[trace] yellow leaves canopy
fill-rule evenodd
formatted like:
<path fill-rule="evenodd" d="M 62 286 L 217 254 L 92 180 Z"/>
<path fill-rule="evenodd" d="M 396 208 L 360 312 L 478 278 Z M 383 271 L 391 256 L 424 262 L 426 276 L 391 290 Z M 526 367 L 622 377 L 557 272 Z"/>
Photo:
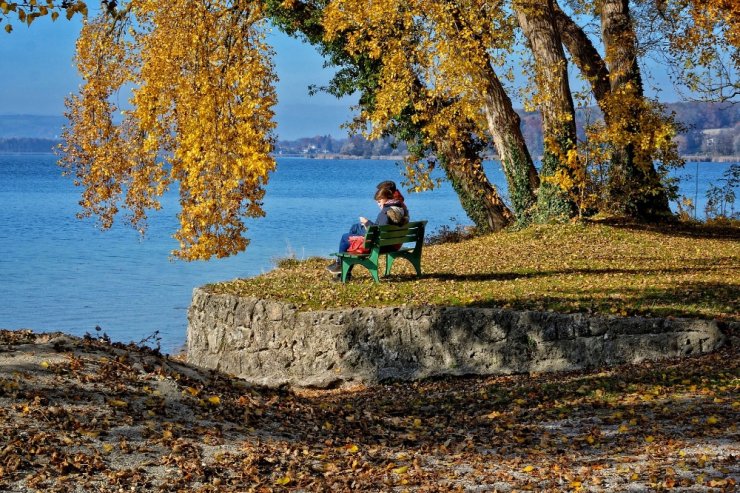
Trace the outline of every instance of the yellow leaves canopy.
<path fill-rule="evenodd" d="M 178 187 L 181 207 L 179 230 L 174 234 L 181 246 L 173 255 L 188 260 L 228 256 L 246 248 L 244 218 L 264 215 L 261 203 L 268 178 L 276 163 L 271 156 L 275 76 L 270 58 L 273 52 L 263 41 L 262 13 L 258 4 L 246 1 L 186 2 L 160 2 L 137 0 L 128 3 L 128 16 L 103 14 L 85 25 L 78 42 L 76 61 L 85 82 L 80 94 L 67 99 L 70 126 L 65 129 L 61 163 L 83 188 L 82 216 L 99 216 L 103 228 L 109 228 L 120 205 L 130 211 L 129 222 L 142 232 L 146 226 L 146 210 L 160 208 L 159 198 L 174 183 Z M 113 101 L 121 90 L 131 88 L 130 110 L 122 111 Z"/>
<path fill-rule="evenodd" d="M 346 49 L 351 55 L 368 57 L 382 61 L 373 108 L 362 115 L 371 127 L 371 136 L 380 135 L 405 108 L 412 107 L 417 114 L 416 119 L 426 121 L 425 131 L 433 138 L 449 130 L 449 113 L 445 114 L 439 106 L 441 102 L 457 106 L 455 118 L 481 120 L 480 99 L 485 94 L 485 86 L 480 74 L 480 68 L 492 62 L 491 51 L 497 49 L 507 49 L 512 42 L 513 24 L 500 1 L 468 0 L 456 3 L 416 0 L 408 1 L 384 0 L 370 4 L 362 0 L 334 0 L 325 7 L 323 23 L 328 41 L 344 36 L 347 41 Z"/>

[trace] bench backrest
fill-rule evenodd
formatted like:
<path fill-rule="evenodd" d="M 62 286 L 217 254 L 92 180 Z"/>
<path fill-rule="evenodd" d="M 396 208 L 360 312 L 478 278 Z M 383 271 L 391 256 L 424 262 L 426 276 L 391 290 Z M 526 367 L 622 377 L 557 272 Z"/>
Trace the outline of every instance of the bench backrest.
<path fill-rule="evenodd" d="M 425 228 L 427 221 L 416 221 L 410 222 L 403 226 L 388 225 L 380 226 L 374 225 L 369 227 L 365 237 L 364 247 L 368 250 L 407 243 L 415 243 L 415 249 L 422 249 Z"/>

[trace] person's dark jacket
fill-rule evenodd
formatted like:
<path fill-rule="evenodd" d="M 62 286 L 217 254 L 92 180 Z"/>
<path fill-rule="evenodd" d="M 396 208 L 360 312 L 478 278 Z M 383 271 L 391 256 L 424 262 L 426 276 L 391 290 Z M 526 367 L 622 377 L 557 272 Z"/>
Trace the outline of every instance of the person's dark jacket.
<path fill-rule="evenodd" d="M 408 210 L 403 202 L 394 199 L 386 202 L 374 222 L 368 220 L 366 226 L 377 225 L 383 226 L 381 225 L 396 224 L 388 219 L 388 212 L 391 207 L 401 207 L 406 213 L 406 222 L 408 222 Z"/>

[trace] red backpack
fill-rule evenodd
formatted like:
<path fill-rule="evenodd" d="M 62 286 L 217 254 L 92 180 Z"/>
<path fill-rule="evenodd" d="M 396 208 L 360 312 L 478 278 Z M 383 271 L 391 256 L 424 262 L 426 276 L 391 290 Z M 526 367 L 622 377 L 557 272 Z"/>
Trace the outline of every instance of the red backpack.
<path fill-rule="evenodd" d="M 349 245 L 347 252 L 357 254 L 365 254 L 371 251 L 368 249 L 364 248 L 365 236 L 352 236 L 348 237 Z"/>

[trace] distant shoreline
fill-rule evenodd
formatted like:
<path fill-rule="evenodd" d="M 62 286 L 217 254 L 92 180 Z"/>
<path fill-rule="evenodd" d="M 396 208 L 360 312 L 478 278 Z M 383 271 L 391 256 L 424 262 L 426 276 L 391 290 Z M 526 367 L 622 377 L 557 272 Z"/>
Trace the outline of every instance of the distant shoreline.
<path fill-rule="evenodd" d="M 272 156 L 276 158 L 305 159 L 352 160 L 402 160 L 407 156 L 403 155 L 384 155 L 362 156 L 335 153 L 297 154 L 277 154 Z M 681 157 L 688 163 L 695 162 L 740 163 L 740 155 L 713 156 L 709 155 L 686 155 Z M 22 152 L 12 152 L 0 150 L 0 155 L 54 155 L 54 152 L 32 151 Z M 498 156 L 485 156 L 483 160 L 498 160 Z"/>

